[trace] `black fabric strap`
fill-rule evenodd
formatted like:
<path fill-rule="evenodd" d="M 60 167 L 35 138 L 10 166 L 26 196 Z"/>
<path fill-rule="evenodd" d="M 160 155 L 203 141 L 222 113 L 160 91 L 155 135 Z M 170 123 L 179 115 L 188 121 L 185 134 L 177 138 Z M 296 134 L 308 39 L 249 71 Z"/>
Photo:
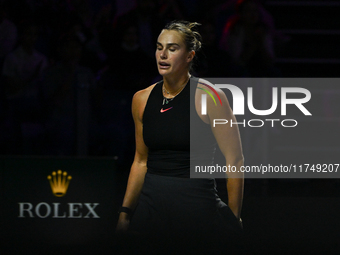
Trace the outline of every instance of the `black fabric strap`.
<path fill-rule="evenodd" d="M 125 212 L 126 213 L 130 216 L 131 216 L 133 211 L 131 210 L 133 209 L 129 209 L 131 208 L 121 206 L 118 211 L 118 214 L 122 213 L 120 212 Z"/>

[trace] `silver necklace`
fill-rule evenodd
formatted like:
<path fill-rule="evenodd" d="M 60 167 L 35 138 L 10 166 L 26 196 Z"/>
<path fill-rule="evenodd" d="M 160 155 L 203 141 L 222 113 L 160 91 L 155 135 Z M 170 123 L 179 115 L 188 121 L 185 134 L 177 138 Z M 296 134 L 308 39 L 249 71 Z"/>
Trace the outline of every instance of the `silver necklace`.
<path fill-rule="evenodd" d="M 163 94 L 163 101 L 162 105 L 165 105 L 172 101 L 174 98 L 175 97 L 171 98 L 166 98 Z"/>
<path fill-rule="evenodd" d="M 170 95 L 171 97 L 171 93 L 167 90 L 166 89 L 164 85 L 164 82 L 162 88 L 163 92 L 163 101 L 162 105 L 165 105 L 172 101 L 173 101 L 173 100 L 184 88 L 190 78 L 190 75 L 189 77 L 186 81 L 175 93 L 172 98 L 166 98 L 164 95 L 165 94 Z"/>

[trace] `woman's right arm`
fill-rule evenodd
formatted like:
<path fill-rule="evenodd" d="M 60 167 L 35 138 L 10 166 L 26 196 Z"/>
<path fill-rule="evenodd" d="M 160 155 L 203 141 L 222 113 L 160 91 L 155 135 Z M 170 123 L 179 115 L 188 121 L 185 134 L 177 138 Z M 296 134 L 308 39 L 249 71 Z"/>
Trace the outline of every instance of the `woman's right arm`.
<path fill-rule="evenodd" d="M 136 148 L 134 160 L 131 168 L 129 176 L 126 190 L 122 206 L 127 207 L 133 210 L 135 208 L 144 183 L 144 178 L 147 170 L 147 166 L 146 166 L 148 154 L 148 149 L 144 142 L 143 137 L 143 126 L 142 119 L 146 103 L 151 90 L 151 86 L 145 90 L 139 91 L 134 95 L 132 102 L 132 113 L 135 125 L 135 130 Z M 128 228 L 130 219 L 128 214 L 122 211 L 119 216 L 118 222 L 117 226 L 116 231 L 121 232 L 126 232 Z"/>

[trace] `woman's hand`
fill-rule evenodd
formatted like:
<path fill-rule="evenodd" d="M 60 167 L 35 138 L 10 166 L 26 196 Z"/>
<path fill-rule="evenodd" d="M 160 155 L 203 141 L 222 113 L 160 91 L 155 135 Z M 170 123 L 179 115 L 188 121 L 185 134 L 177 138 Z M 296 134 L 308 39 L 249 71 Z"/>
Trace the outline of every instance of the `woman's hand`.
<path fill-rule="evenodd" d="M 147 171 L 147 167 L 148 149 L 144 142 L 143 135 L 143 124 L 142 122 L 144 110 L 149 95 L 152 89 L 156 85 L 154 84 L 143 90 L 136 93 L 133 98 L 132 105 L 132 112 L 135 125 L 135 130 L 136 148 L 134 160 L 130 170 L 127 187 L 122 205 L 124 207 L 130 208 L 132 211 L 136 205 L 142 189 L 144 182 L 144 178 Z M 129 214 L 127 212 L 121 211 L 119 217 L 116 229 L 116 233 L 127 233 L 130 222 Z"/>
<path fill-rule="evenodd" d="M 124 212 L 121 212 L 119 215 L 119 217 L 116 229 L 116 233 L 119 234 L 125 234 L 127 233 L 130 222 L 130 220 L 128 214 Z"/>

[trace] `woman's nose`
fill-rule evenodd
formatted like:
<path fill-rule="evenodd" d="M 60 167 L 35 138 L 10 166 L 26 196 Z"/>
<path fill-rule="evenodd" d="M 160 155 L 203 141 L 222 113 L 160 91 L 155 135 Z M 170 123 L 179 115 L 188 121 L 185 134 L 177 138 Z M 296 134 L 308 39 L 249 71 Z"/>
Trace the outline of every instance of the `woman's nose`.
<path fill-rule="evenodd" d="M 160 55 L 161 59 L 165 59 L 167 56 L 165 50 L 163 50 Z"/>

